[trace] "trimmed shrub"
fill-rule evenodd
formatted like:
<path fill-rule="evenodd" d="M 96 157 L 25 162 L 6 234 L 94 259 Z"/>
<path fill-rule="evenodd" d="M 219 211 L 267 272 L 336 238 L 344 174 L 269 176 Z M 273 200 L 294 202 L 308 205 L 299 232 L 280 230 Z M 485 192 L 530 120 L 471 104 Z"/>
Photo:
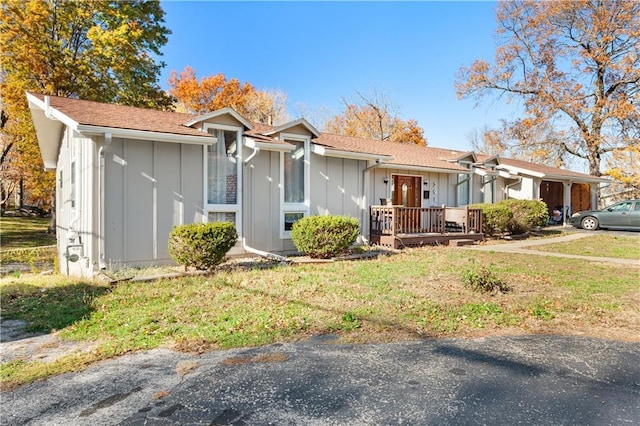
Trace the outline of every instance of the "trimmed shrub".
<path fill-rule="evenodd" d="M 305 217 L 295 222 L 292 227 L 291 236 L 294 244 L 297 250 L 313 258 L 330 258 L 345 252 L 355 242 L 358 235 L 359 227 L 358 219 L 344 216 L 328 216 L 313 216 Z"/>
<path fill-rule="evenodd" d="M 513 213 L 506 205 L 499 203 L 493 204 L 477 204 L 469 206 L 471 208 L 478 208 L 482 209 L 483 215 L 483 233 L 490 236 L 500 234 L 509 231 L 510 225 L 513 219 Z"/>
<path fill-rule="evenodd" d="M 544 202 L 537 200 L 522 200 L 510 199 L 491 204 L 477 204 L 469 206 L 471 208 L 480 208 L 483 212 L 483 232 L 487 235 L 496 235 L 502 233 L 518 234 L 528 232 L 534 228 L 539 226 L 543 226 L 547 223 L 549 218 L 547 206 Z"/>
<path fill-rule="evenodd" d="M 172 258 L 179 264 L 184 265 L 185 269 L 191 266 L 199 270 L 210 270 L 222 262 L 226 254 L 236 243 L 238 236 L 234 224 L 227 222 L 214 222 L 212 223 L 197 223 L 178 226 L 174 227 L 169 236 L 168 251 Z"/>
<path fill-rule="evenodd" d="M 509 232 L 516 234 L 527 232 L 532 230 L 533 228 L 546 225 L 549 219 L 548 207 L 543 201 L 537 200 L 522 200 L 510 199 L 501 201 L 500 203 L 508 207 L 513 213 L 513 218 L 509 228 Z"/>

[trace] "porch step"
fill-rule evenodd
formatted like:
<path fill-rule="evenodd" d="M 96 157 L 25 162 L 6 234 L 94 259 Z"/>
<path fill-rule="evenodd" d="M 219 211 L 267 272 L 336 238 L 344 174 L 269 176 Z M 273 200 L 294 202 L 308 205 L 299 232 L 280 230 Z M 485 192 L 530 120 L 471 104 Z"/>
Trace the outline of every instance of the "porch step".
<path fill-rule="evenodd" d="M 475 242 L 475 240 L 469 239 L 453 239 L 449 241 L 449 245 L 455 247 L 470 245 L 473 245 Z"/>

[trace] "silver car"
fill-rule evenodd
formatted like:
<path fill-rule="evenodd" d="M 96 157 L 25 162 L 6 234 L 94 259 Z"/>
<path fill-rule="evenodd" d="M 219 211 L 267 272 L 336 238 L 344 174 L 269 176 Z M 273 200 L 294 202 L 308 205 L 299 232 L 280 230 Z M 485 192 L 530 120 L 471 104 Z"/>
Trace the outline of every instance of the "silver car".
<path fill-rule="evenodd" d="M 640 200 L 627 200 L 619 202 L 601 210 L 593 210 L 580 212 L 573 214 L 569 221 L 573 226 L 587 230 L 595 230 L 601 228 L 611 228 L 631 230 L 636 230 L 640 231 Z"/>

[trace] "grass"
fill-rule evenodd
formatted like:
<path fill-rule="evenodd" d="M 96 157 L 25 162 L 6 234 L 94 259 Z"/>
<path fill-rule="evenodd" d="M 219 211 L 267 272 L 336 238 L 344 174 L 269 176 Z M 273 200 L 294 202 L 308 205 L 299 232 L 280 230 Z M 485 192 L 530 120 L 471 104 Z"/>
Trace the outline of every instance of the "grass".
<path fill-rule="evenodd" d="M 0 217 L 0 250 L 19 249 L 53 245 L 57 243 L 55 235 L 47 234 L 46 230 L 50 222 L 51 218 L 27 217 Z"/>
<path fill-rule="evenodd" d="M 32 272 L 37 272 L 41 269 L 48 269 L 55 264 L 55 259 L 57 255 L 56 246 L 56 237 L 46 233 L 50 220 L 49 218 L 29 217 L 0 217 L 0 264 L 20 263 L 28 265 Z"/>
<path fill-rule="evenodd" d="M 3 317 L 27 320 L 33 331 L 61 330 L 61 338 L 95 342 L 97 348 L 88 354 L 68 356 L 51 363 L 17 361 L 1 364 L 2 387 L 7 388 L 53 374 L 80 369 L 92 362 L 133 351 L 162 347 L 193 352 L 302 340 L 314 335 L 335 334 L 340 342 L 381 342 L 424 338 L 543 333 L 587 335 L 638 341 L 635 327 L 640 319 L 640 293 L 637 286 L 639 269 L 549 257 L 466 251 L 441 247 L 405 250 L 401 253 L 369 260 L 287 266 L 253 267 L 225 264 L 216 274 L 142 283 L 124 282 L 111 286 L 57 276 L 6 277 L 0 280 L 0 299 Z M 464 286 L 462 272 L 474 265 L 486 265 L 512 289 L 507 293 L 480 293 Z"/>
<path fill-rule="evenodd" d="M 532 246 L 531 249 L 575 255 L 629 259 L 640 259 L 640 238 L 597 234 L 579 240 L 579 242 L 571 242 L 557 243 L 540 246 Z"/>

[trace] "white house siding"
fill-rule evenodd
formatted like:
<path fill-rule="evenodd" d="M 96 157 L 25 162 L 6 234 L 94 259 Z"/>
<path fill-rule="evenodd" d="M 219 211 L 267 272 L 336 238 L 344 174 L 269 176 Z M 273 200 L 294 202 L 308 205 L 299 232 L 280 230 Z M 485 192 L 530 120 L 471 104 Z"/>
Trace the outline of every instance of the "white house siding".
<path fill-rule="evenodd" d="M 177 225 L 203 221 L 203 151 L 201 146 L 193 145 L 115 138 L 104 148 L 105 164 L 105 260 L 108 268 L 116 268 L 130 264 L 137 265 L 171 263 L 167 250 L 168 235 L 173 227 Z"/>
<path fill-rule="evenodd" d="M 520 180 L 511 179 L 507 180 L 501 179 L 499 187 L 500 186 L 504 195 L 503 199 L 515 199 L 526 200 L 537 199 L 538 197 L 536 189 L 536 183 L 534 182 L 534 178 L 527 176 L 521 176 Z"/>
<path fill-rule="evenodd" d="M 56 168 L 57 206 L 56 224 L 60 271 L 65 274 L 87 277 L 91 277 L 96 263 L 98 246 L 95 237 L 95 228 L 97 221 L 97 213 L 92 204 L 96 189 L 97 182 L 95 178 L 96 162 L 96 153 L 95 144 L 92 139 L 76 134 L 67 127 L 63 135 L 61 147 Z M 72 255 L 77 255 L 79 259 L 75 261 L 70 260 Z M 72 184 L 72 174 L 75 178 Z"/>
<path fill-rule="evenodd" d="M 249 246 L 261 250 L 271 252 L 284 251 L 283 244 L 279 234 L 279 217 L 280 211 L 279 202 L 280 198 L 279 179 L 280 174 L 279 167 L 280 152 L 262 151 L 252 158 L 248 164 L 243 165 L 244 178 L 243 199 L 243 236 Z"/>
<path fill-rule="evenodd" d="M 366 161 L 328 157 L 324 157 L 317 155 L 312 155 L 311 168 L 311 188 L 310 211 L 311 215 L 342 215 L 359 218 L 362 214 L 363 172 L 366 167 Z"/>

